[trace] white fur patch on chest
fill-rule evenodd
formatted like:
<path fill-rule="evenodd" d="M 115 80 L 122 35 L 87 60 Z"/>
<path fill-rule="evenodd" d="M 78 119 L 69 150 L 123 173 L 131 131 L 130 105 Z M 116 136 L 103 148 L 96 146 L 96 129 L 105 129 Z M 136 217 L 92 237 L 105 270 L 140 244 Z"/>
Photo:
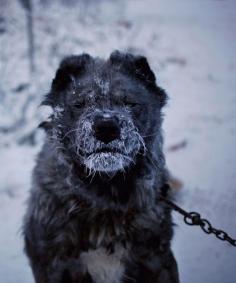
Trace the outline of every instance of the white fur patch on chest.
<path fill-rule="evenodd" d="M 122 283 L 122 277 L 124 273 L 124 266 L 123 261 L 126 252 L 124 248 L 120 246 L 116 246 L 114 253 L 110 254 L 107 253 L 106 249 L 101 248 L 94 250 L 90 250 L 81 254 L 81 259 L 82 263 L 87 270 L 90 275 L 95 283 Z"/>

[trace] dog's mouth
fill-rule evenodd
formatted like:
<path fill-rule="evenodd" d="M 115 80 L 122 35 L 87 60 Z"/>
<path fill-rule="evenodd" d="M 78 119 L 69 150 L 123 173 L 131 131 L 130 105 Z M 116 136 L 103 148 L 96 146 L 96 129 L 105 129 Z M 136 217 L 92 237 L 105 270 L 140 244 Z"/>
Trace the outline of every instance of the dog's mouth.
<path fill-rule="evenodd" d="M 106 147 L 97 149 L 93 152 L 91 154 L 107 153 L 114 154 L 118 153 L 121 154 L 125 154 L 118 148 L 111 148 Z"/>
<path fill-rule="evenodd" d="M 85 158 L 90 156 L 92 155 L 107 154 L 114 155 L 118 154 L 123 155 L 127 155 L 127 152 L 126 152 L 120 148 L 119 147 L 115 147 L 104 146 L 100 147 L 85 153 L 82 153 L 82 154 Z"/>
<path fill-rule="evenodd" d="M 84 160 L 84 162 L 87 168 L 88 168 L 92 171 L 96 171 L 103 172 L 110 174 L 109 173 L 117 171 L 122 170 L 129 165 L 132 161 L 132 159 L 120 149 L 116 148 L 103 147 L 98 149 L 97 149 L 87 155 L 87 156 Z"/>

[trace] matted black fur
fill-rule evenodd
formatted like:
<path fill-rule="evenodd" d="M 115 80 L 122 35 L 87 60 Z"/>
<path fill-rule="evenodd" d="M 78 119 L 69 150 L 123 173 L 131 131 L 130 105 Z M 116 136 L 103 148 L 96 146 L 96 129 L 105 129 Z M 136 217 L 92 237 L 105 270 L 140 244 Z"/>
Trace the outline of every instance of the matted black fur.
<path fill-rule="evenodd" d="M 115 50 L 107 61 L 85 54 L 65 58 L 59 66 L 50 91 L 43 103 L 53 108 L 53 113 L 49 119 L 40 125 L 47 131 L 47 137 L 43 148 L 38 157 L 36 166 L 34 170 L 32 188 L 24 223 L 25 248 L 37 283 L 79 283 L 84 282 L 107 283 L 136 282 L 155 283 L 179 283 L 176 263 L 170 248 L 172 233 L 171 210 L 158 200 L 160 189 L 168 178 L 162 148 L 162 138 L 161 125 L 162 121 L 161 108 L 165 105 L 166 97 L 164 90 L 157 86 L 155 77 L 145 57 L 122 53 Z"/>

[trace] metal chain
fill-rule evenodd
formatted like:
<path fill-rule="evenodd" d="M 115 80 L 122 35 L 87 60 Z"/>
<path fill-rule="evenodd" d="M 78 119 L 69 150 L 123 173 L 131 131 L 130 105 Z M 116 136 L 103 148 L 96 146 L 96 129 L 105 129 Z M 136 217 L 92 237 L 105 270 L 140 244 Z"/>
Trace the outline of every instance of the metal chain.
<path fill-rule="evenodd" d="M 200 214 L 196 212 L 188 212 L 184 210 L 171 201 L 166 198 L 170 187 L 167 183 L 161 189 L 161 191 L 160 200 L 163 201 L 170 207 L 184 216 L 184 221 L 186 224 L 191 226 L 196 225 L 200 226 L 203 231 L 207 234 L 213 234 L 220 240 L 229 242 L 231 245 L 236 247 L 236 239 L 231 238 L 225 231 L 214 228 L 211 224 L 207 219 L 201 218 Z"/>

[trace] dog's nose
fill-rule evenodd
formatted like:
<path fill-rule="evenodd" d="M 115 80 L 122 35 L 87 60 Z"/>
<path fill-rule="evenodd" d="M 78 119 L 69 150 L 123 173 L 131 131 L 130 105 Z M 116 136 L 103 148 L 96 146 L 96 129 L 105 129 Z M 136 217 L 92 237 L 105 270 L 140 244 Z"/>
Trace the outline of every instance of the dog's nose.
<path fill-rule="evenodd" d="M 95 134 L 96 138 L 101 141 L 107 144 L 108 143 L 120 137 L 120 129 L 119 125 L 118 120 L 117 118 L 106 114 L 100 116 L 99 116 L 98 115 L 95 119 L 93 127 Z"/>

